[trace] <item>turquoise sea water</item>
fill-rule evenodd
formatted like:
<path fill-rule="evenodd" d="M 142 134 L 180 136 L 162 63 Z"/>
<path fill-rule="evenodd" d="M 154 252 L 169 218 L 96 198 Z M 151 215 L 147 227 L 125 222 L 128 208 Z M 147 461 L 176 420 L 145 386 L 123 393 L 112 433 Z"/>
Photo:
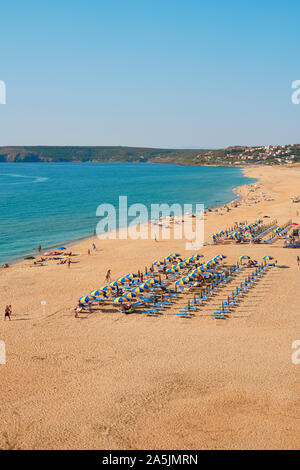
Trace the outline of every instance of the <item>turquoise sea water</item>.
<path fill-rule="evenodd" d="M 203 203 L 206 207 L 219 205 L 233 199 L 232 188 L 254 181 L 243 176 L 241 169 L 224 167 L 189 167 L 159 164 L 111 163 L 0 163 L 0 264 L 18 259 L 35 251 L 40 243 L 43 248 L 60 245 L 79 238 L 92 235 L 100 219 L 96 215 L 96 210 L 99 204 L 110 203 L 118 207 L 118 199 L 120 195 L 128 195 L 128 205 L 141 202 L 149 208 L 151 203 Z"/>

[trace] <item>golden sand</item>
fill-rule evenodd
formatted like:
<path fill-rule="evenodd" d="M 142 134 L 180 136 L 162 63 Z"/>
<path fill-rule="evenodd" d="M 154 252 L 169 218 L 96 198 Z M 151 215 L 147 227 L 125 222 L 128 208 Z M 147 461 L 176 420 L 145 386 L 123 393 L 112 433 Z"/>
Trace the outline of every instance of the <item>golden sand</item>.
<path fill-rule="evenodd" d="M 52 261 L 43 267 L 32 267 L 28 261 L 0 270 L 1 306 L 3 314 L 6 303 L 13 304 L 12 322 L 0 320 L 0 340 L 6 341 L 7 365 L 0 365 L 0 448 L 51 449 L 264 449 L 299 448 L 300 396 L 299 366 L 292 364 L 292 342 L 300 338 L 299 320 L 300 310 L 300 270 L 295 259 L 300 250 L 283 249 L 282 240 L 270 245 L 235 245 L 205 246 L 202 250 L 205 261 L 222 252 L 232 264 L 244 253 L 259 260 L 266 255 L 272 255 L 279 261 L 225 320 L 211 319 L 206 306 L 190 319 L 175 317 L 176 305 L 157 318 L 143 315 L 123 315 L 112 305 L 76 319 L 70 310 L 79 297 L 105 284 L 105 273 L 110 267 L 113 279 L 130 272 L 135 272 L 176 250 L 185 258 L 185 240 L 158 241 L 150 240 L 95 240 L 99 251 L 87 254 L 93 239 L 74 244 L 70 249 L 79 255 L 69 269 Z M 245 187 L 239 188 L 244 200 L 238 207 L 229 211 L 210 212 L 205 217 L 205 239 L 218 230 L 231 226 L 233 222 L 246 219 L 251 222 L 265 214 L 284 223 L 289 219 L 300 223 L 300 205 L 291 203 L 291 197 L 299 193 L 300 167 L 255 167 L 244 170 L 247 175 L 260 180 L 253 194 Z M 47 302 L 45 313 L 40 303 L 43 299 Z"/>

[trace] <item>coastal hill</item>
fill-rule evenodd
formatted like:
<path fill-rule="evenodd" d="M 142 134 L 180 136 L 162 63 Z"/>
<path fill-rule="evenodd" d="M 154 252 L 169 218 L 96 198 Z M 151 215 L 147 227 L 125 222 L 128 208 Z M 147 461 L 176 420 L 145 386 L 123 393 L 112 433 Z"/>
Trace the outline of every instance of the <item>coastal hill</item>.
<path fill-rule="evenodd" d="M 275 164 L 292 163 L 300 161 L 300 144 L 292 144 L 294 145 L 276 146 L 264 146 L 256 147 L 234 146 L 221 149 L 166 149 L 116 146 L 18 146 L 0 147 L 0 162 L 143 162 L 170 163 L 186 165 L 228 165 L 265 164 Z"/>

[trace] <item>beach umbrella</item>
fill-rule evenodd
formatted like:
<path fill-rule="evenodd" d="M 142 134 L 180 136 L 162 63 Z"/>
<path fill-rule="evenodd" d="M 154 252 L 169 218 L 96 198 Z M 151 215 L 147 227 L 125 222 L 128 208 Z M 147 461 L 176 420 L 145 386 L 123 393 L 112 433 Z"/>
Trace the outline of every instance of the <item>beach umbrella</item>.
<path fill-rule="evenodd" d="M 79 303 L 86 303 L 92 300 L 94 300 L 94 298 L 90 295 L 86 295 L 88 296 L 83 296 L 79 298 Z"/>
<path fill-rule="evenodd" d="M 241 255 L 239 259 L 241 260 L 250 259 L 250 257 L 246 255 L 243 255 L 242 257 Z"/>
<path fill-rule="evenodd" d="M 177 265 L 173 265 L 172 267 L 176 272 L 180 271 L 180 267 L 177 263 Z"/>
<path fill-rule="evenodd" d="M 123 284 L 121 281 L 117 280 L 115 281 L 114 281 L 110 283 L 109 282 L 109 286 L 115 287 L 120 286 Z"/>
<path fill-rule="evenodd" d="M 191 274 L 189 274 L 186 276 L 190 281 L 194 281 L 197 276 L 197 274 L 195 273 Z"/>
<path fill-rule="evenodd" d="M 174 284 L 181 286 L 187 285 L 189 283 L 183 279 L 181 279 L 175 282 L 177 283 Z"/>
<path fill-rule="evenodd" d="M 122 278 L 118 278 L 117 281 L 122 283 L 123 284 L 127 282 L 128 282 L 128 278 L 124 277 Z"/>
<path fill-rule="evenodd" d="M 139 286 L 135 288 L 130 291 L 136 294 L 143 292 L 144 292 L 145 288 L 144 290 L 143 288 Z"/>
<path fill-rule="evenodd" d="M 137 287 L 139 287 L 143 289 L 149 289 L 151 286 L 146 283 L 148 282 L 146 282 L 141 284 Z"/>
<path fill-rule="evenodd" d="M 157 261 L 153 263 L 154 266 L 158 266 L 158 267 L 164 264 L 163 261 Z"/>
<path fill-rule="evenodd" d="M 150 281 L 147 281 L 147 282 L 143 284 L 143 288 L 147 289 L 145 290 L 150 289 L 154 287 L 153 284 L 150 284 Z"/>
<path fill-rule="evenodd" d="M 121 303 L 126 302 L 129 300 L 123 296 L 122 297 L 118 297 L 114 298 L 113 302 L 116 303 Z"/>
<path fill-rule="evenodd" d="M 171 253 L 170 256 L 175 257 L 177 257 L 181 255 L 177 253 L 176 253 Z"/>
<path fill-rule="evenodd" d="M 111 291 L 112 291 L 112 287 L 110 285 L 106 285 L 108 286 L 101 287 L 99 290 L 104 292 Z"/>
<path fill-rule="evenodd" d="M 166 271 L 166 273 L 176 273 L 177 270 L 176 269 L 172 267 L 173 268 L 168 268 Z"/>
<path fill-rule="evenodd" d="M 123 297 L 127 299 L 130 299 L 135 298 L 138 296 L 134 293 L 132 292 L 128 292 L 124 294 Z"/>
<path fill-rule="evenodd" d="M 126 275 L 125 278 L 128 279 L 132 279 L 137 277 L 137 275 L 133 273 L 130 273 Z"/>
<path fill-rule="evenodd" d="M 190 286 L 188 285 L 190 284 L 185 281 L 181 280 L 178 285 L 178 286 L 183 287 L 185 287 Z"/>
<path fill-rule="evenodd" d="M 96 297 L 102 295 L 103 295 L 103 291 L 99 290 L 94 290 L 90 292 L 90 294 L 92 297 Z"/>
<path fill-rule="evenodd" d="M 263 260 L 273 260 L 274 258 L 270 256 L 265 256 L 264 255 Z"/>
<path fill-rule="evenodd" d="M 187 263 L 186 262 L 182 262 L 177 265 L 178 266 L 180 267 L 178 268 L 183 268 L 187 267 Z"/>

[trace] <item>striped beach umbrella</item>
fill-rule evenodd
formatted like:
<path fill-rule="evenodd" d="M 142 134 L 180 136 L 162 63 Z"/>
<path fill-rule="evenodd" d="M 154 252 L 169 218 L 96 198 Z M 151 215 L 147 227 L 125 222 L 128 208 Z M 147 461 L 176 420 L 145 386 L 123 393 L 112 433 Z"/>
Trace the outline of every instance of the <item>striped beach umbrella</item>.
<path fill-rule="evenodd" d="M 183 268 L 187 267 L 187 263 L 186 262 L 182 262 L 178 264 L 179 268 Z"/>
<path fill-rule="evenodd" d="M 102 295 L 103 295 L 103 291 L 99 290 L 94 290 L 90 292 L 90 296 L 95 297 Z"/>
<path fill-rule="evenodd" d="M 151 286 L 146 283 L 148 282 L 146 282 L 141 284 L 137 287 L 139 287 L 143 289 L 149 289 Z"/>
<path fill-rule="evenodd" d="M 83 296 L 79 298 L 79 303 L 86 303 L 92 300 L 94 300 L 94 298 L 90 295 L 86 295 L 88 296 Z"/>
<path fill-rule="evenodd" d="M 264 260 L 268 261 L 266 260 L 271 260 L 275 259 L 271 256 L 264 256 L 263 259 Z"/>
<path fill-rule="evenodd" d="M 110 292 L 112 291 L 112 287 L 109 285 L 102 287 L 98 290 L 101 291 L 106 292 Z"/>
<path fill-rule="evenodd" d="M 189 283 L 183 279 L 181 279 L 175 282 L 177 283 L 174 284 L 181 286 L 187 285 Z"/>
<path fill-rule="evenodd" d="M 158 267 L 164 264 L 164 262 L 162 261 L 157 261 L 153 263 L 153 265 Z"/>
<path fill-rule="evenodd" d="M 127 282 L 128 282 L 128 278 L 124 277 L 120 278 L 118 278 L 117 281 L 122 283 L 123 284 Z"/>
<path fill-rule="evenodd" d="M 137 275 L 133 273 L 130 273 L 126 275 L 125 278 L 128 279 L 132 279 L 137 277 Z"/>
<path fill-rule="evenodd" d="M 138 294 L 144 292 L 145 288 L 144 290 L 143 288 L 139 286 L 135 288 L 130 291 L 136 294 Z"/>
<path fill-rule="evenodd" d="M 126 293 L 121 297 L 123 297 L 127 299 L 132 299 L 137 297 L 137 294 L 136 294 L 132 292 L 128 292 Z"/>
<path fill-rule="evenodd" d="M 177 272 L 179 272 L 181 268 L 180 267 L 178 264 L 177 265 L 173 265 L 172 268 Z"/>
<path fill-rule="evenodd" d="M 169 267 L 166 271 L 166 273 L 176 273 L 176 269 L 172 267 L 170 269 Z"/>
<path fill-rule="evenodd" d="M 242 255 L 242 257 L 241 255 L 239 259 L 242 260 L 250 259 L 251 258 L 247 255 Z"/>
<path fill-rule="evenodd" d="M 113 302 L 116 303 L 123 303 L 128 301 L 128 299 L 123 296 L 122 297 L 118 297 L 114 298 Z"/>
<path fill-rule="evenodd" d="M 123 284 L 120 280 L 115 280 L 117 281 L 114 281 L 110 283 L 109 282 L 109 286 L 115 287 L 120 286 Z"/>
<path fill-rule="evenodd" d="M 188 283 L 193 279 L 188 276 L 190 275 L 185 275 L 187 276 L 184 276 L 181 280 Z"/>

